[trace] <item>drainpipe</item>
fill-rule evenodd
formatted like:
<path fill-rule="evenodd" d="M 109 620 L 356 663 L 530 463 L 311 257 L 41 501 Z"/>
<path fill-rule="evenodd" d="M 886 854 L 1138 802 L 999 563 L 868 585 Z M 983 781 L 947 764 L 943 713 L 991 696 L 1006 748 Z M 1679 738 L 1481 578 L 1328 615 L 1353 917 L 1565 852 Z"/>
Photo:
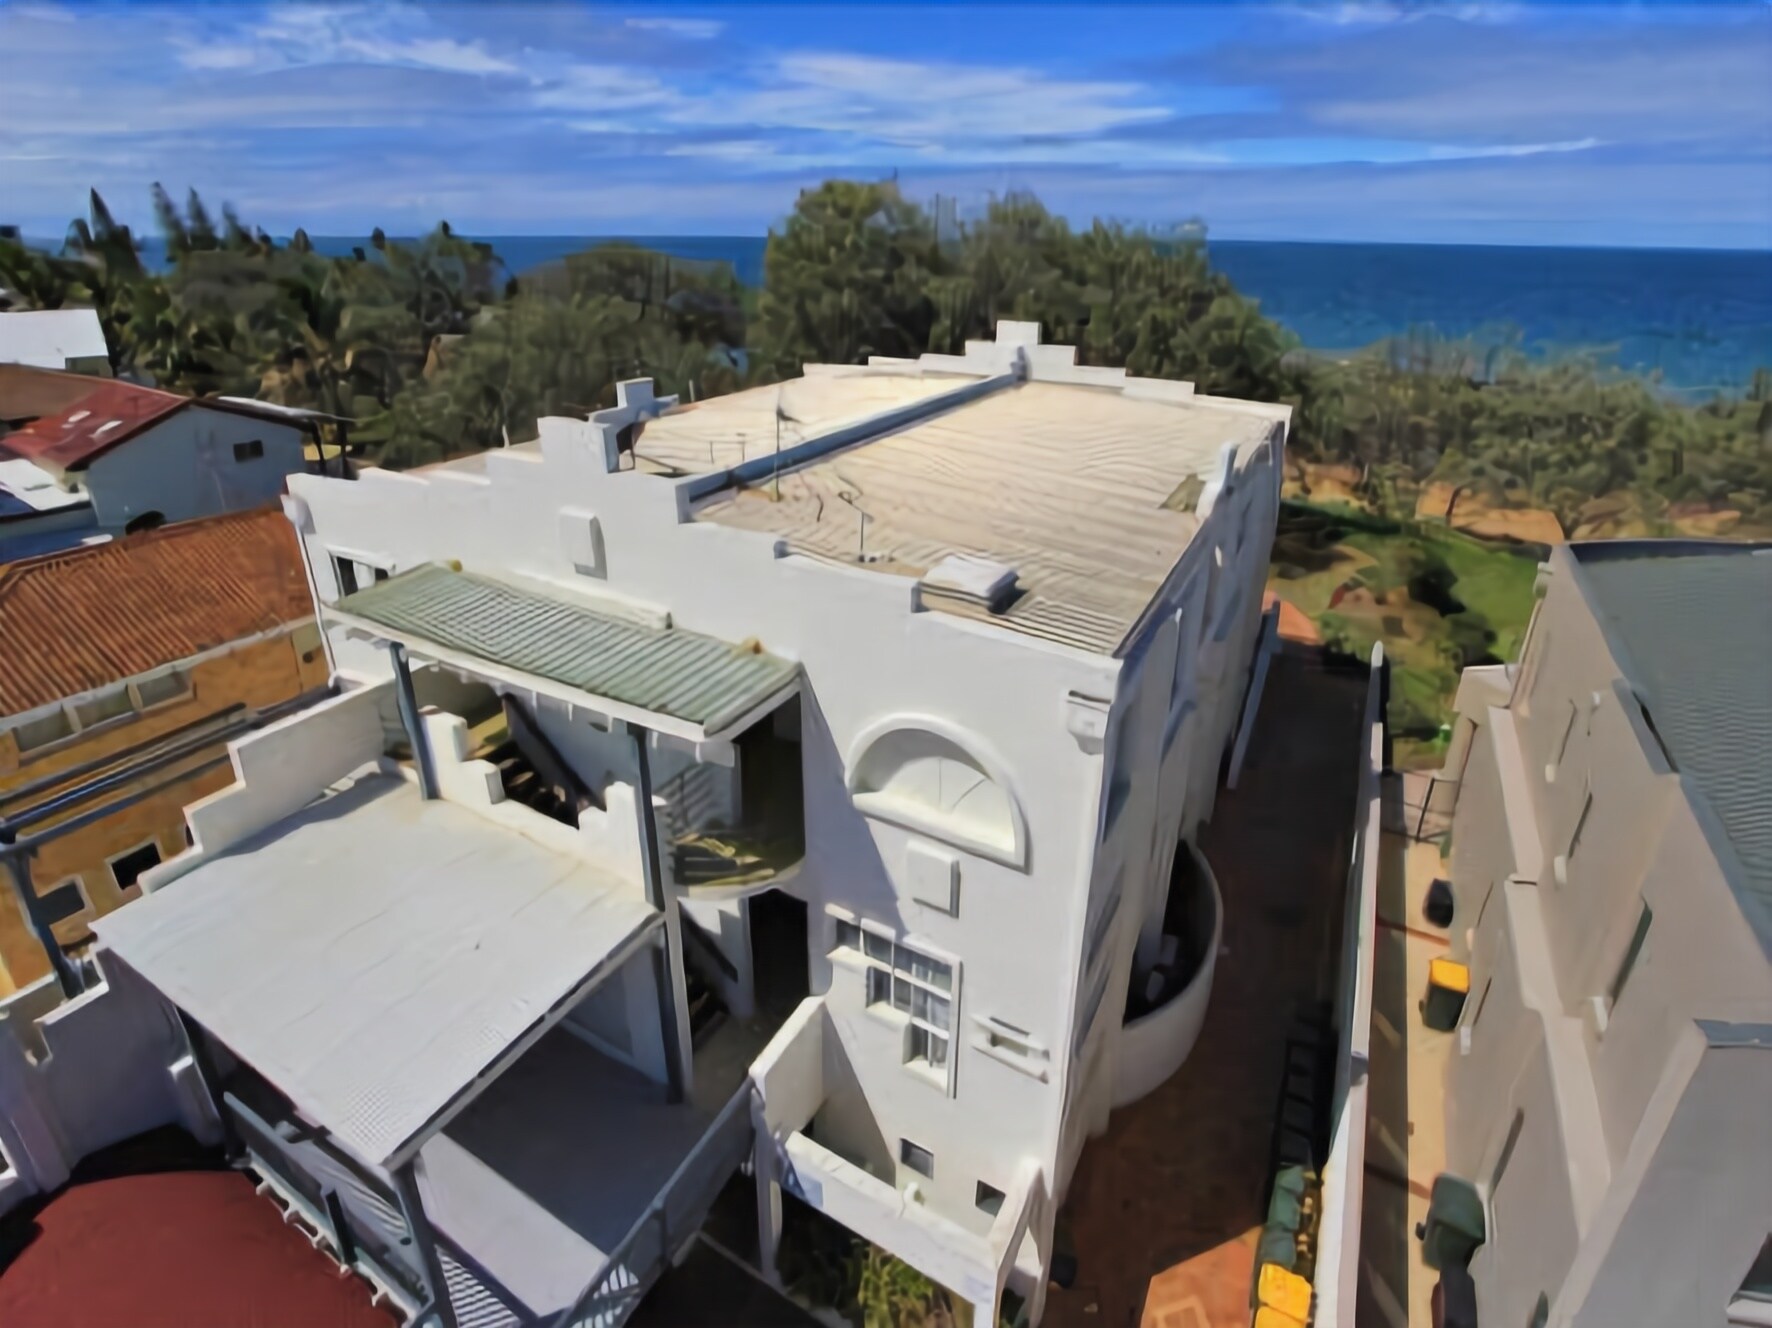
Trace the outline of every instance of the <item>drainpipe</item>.
<path fill-rule="evenodd" d="M 8 882 L 19 904 L 22 914 L 44 950 L 64 997 L 71 999 L 81 994 L 83 986 L 75 968 L 61 948 L 43 911 L 42 902 L 32 883 L 29 861 L 30 848 L 17 849 L 15 831 L 0 828 L 0 865 L 4 866 Z"/>
<path fill-rule="evenodd" d="M 686 1100 L 692 1081 L 692 1044 L 688 1017 L 681 923 L 676 896 L 664 880 L 659 851 L 660 842 L 654 803 L 647 730 L 634 726 L 640 844 L 647 901 L 663 913 L 663 948 L 655 952 L 661 1024 L 667 1068 L 669 1100 L 675 1103 Z"/>
<path fill-rule="evenodd" d="M 422 797 L 427 800 L 435 800 L 439 796 L 429 743 L 418 708 L 404 646 L 398 641 L 388 641 L 388 653 L 393 670 L 399 711 L 412 751 Z"/>

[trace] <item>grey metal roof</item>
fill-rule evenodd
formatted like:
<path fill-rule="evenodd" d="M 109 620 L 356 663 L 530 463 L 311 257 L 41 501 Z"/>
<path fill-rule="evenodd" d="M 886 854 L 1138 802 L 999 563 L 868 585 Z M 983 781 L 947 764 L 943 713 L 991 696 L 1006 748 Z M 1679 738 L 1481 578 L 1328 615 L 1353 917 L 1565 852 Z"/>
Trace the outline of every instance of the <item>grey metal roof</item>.
<path fill-rule="evenodd" d="M 554 850 L 450 802 L 424 799 L 404 780 L 371 773 L 341 785 L 294 814 L 95 923 L 101 941 L 275 1084 L 308 1116 L 370 1162 L 383 1163 L 415 1139 L 628 951 L 662 916 L 643 901 L 640 884 Z"/>
<path fill-rule="evenodd" d="M 678 629 L 649 627 L 475 574 L 432 563 L 342 598 L 335 609 L 389 629 L 395 636 L 471 656 L 559 683 L 594 697 L 683 720 L 714 733 L 789 684 L 798 666 L 757 649 Z"/>
<path fill-rule="evenodd" d="M 1711 805 L 1742 865 L 1742 879 L 1732 882 L 1763 945 L 1772 951 L 1772 547 L 1676 540 L 1620 542 L 1574 546 L 1592 606 L 1674 763 Z"/>

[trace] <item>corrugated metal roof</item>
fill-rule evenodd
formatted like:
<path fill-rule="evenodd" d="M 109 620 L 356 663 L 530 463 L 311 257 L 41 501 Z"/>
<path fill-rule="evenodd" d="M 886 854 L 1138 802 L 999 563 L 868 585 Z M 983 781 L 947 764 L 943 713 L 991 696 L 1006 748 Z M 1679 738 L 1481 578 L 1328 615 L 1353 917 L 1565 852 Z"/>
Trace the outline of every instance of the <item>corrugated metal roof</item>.
<path fill-rule="evenodd" d="M 1094 651 L 1112 654 L 1134 627 L 1187 547 L 1199 524 L 1194 514 L 1165 504 L 1187 478 L 1212 479 L 1224 443 L 1250 448 L 1269 435 L 1273 420 L 1209 403 L 1141 398 L 1097 387 L 1029 381 L 784 474 L 775 497 L 771 486 L 723 491 L 698 510 L 698 519 L 780 534 L 802 552 L 901 575 L 919 576 L 952 554 L 972 555 L 1016 568 L 1023 595 L 1001 614 L 929 598 L 927 605 Z"/>
<path fill-rule="evenodd" d="M 422 650 L 425 643 L 553 681 L 595 697 L 684 720 L 714 733 L 792 682 L 798 666 L 757 649 L 678 629 L 649 627 L 481 576 L 432 563 L 341 599 L 336 610 L 384 627 Z"/>
<path fill-rule="evenodd" d="M 99 921 L 95 929 L 106 945 L 274 1083 L 302 1111 L 365 1158 L 378 1164 L 396 1154 L 632 940 L 660 922 L 637 885 L 445 801 L 424 799 L 402 779 L 370 774 L 322 797 L 307 808 Z"/>
<path fill-rule="evenodd" d="M 681 475 L 695 475 L 721 471 L 772 453 L 777 443 L 777 409 L 781 411 L 780 444 L 784 448 L 858 422 L 877 414 L 954 389 L 969 380 L 964 375 L 923 375 L 913 372 L 880 373 L 858 368 L 834 373 L 820 373 L 683 405 L 642 424 L 633 449 L 641 470 Z"/>
<path fill-rule="evenodd" d="M 1772 953 L 1772 546 L 1709 544 L 1686 541 L 1633 541 L 1572 546 L 1591 592 L 1589 598 L 1672 759 L 1714 809 L 1742 865 L 1742 879 L 1732 882 L 1763 945 Z"/>
<path fill-rule="evenodd" d="M 188 404 L 191 399 L 172 393 L 114 380 L 99 380 L 97 386 L 59 414 L 41 417 L 4 438 L 5 449 L 49 468 L 64 471 L 79 469 L 148 426 Z"/>
<path fill-rule="evenodd" d="M 18 714 L 181 661 L 225 643 L 310 616 L 314 612 L 297 541 L 287 519 L 277 507 L 182 523 L 105 543 L 0 565 L 0 715 Z"/>

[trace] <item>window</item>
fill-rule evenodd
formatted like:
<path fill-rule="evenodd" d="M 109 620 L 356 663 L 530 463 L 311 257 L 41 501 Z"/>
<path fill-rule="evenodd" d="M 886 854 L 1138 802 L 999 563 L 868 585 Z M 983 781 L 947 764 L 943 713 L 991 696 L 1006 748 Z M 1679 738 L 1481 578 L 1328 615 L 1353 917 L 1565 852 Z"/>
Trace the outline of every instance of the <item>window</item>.
<path fill-rule="evenodd" d="M 1044 1082 L 1048 1076 L 1049 1051 L 1026 1030 L 992 1016 L 973 1016 L 983 1035 L 974 1039 L 974 1045 L 996 1060 Z"/>
<path fill-rule="evenodd" d="M 71 877 L 48 890 L 40 892 L 41 908 L 45 920 L 52 925 L 78 915 L 91 907 L 85 895 L 83 886 L 78 877 Z"/>
<path fill-rule="evenodd" d="M 37 718 L 18 725 L 13 730 L 18 749 L 22 753 L 48 746 L 72 736 L 75 731 L 74 726 L 66 710 L 59 707 Z"/>
<path fill-rule="evenodd" d="M 1590 791 L 1585 795 L 1581 809 L 1574 826 L 1565 856 L 1569 861 L 1573 861 L 1593 805 L 1593 797 Z"/>
<path fill-rule="evenodd" d="M 903 1061 L 908 1064 L 920 1062 L 933 1069 L 945 1070 L 949 1063 L 952 1023 L 953 966 L 870 930 L 860 932 L 864 955 L 867 960 L 866 995 L 868 1005 L 888 1007 L 908 1019 Z"/>
<path fill-rule="evenodd" d="M 117 887 L 121 890 L 134 886 L 142 873 L 159 864 L 162 859 L 157 843 L 150 841 L 136 848 L 109 860 L 110 870 Z"/>
<path fill-rule="evenodd" d="M 356 572 L 356 563 L 351 559 L 335 556 L 331 559 L 341 598 L 353 594 L 358 590 L 358 582 Z"/>
<path fill-rule="evenodd" d="M 1123 708 L 1114 732 L 1114 739 L 1111 751 L 1112 765 L 1103 829 L 1104 837 L 1112 831 L 1129 798 L 1133 782 L 1136 751 L 1130 720 L 1131 699 L 1129 695 L 1120 704 Z"/>
<path fill-rule="evenodd" d="M 233 444 L 233 452 L 234 460 L 239 463 L 260 459 L 264 456 L 264 445 L 262 441 L 257 439 Z"/>
<path fill-rule="evenodd" d="M 1479 1022 L 1493 983 L 1492 977 L 1487 979 L 1470 1021 L 1469 1026 L 1473 1031 Z"/>
<path fill-rule="evenodd" d="M 900 1138 L 900 1160 L 903 1165 L 927 1178 L 933 1179 L 934 1169 L 934 1160 L 931 1152 L 907 1139 Z"/>
<path fill-rule="evenodd" d="M 835 924 L 835 942 L 836 948 L 861 951 L 861 930 L 855 922 L 838 919 Z"/>
<path fill-rule="evenodd" d="M 175 671 L 154 677 L 146 678 L 132 685 L 136 707 L 143 711 L 184 698 L 191 693 L 191 685 L 187 675 Z"/>
<path fill-rule="evenodd" d="M 961 741 L 929 728 L 906 725 L 890 727 L 864 743 L 861 753 L 851 764 L 848 785 L 856 807 L 868 815 L 897 824 L 1010 866 L 1022 866 L 1026 852 L 1025 820 L 1008 785 Z"/>
<path fill-rule="evenodd" d="M 1610 1004 L 1615 1007 L 1639 957 L 1652 921 L 1652 910 L 1647 902 L 1643 901 L 1637 922 L 1629 943 L 1608 989 L 1608 999 Z"/>
<path fill-rule="evenodd" d="M 978 1209 L 993 1216 L 999 1214 L 1005 1197 L 1004 1191 L 981 1180 L 976 1183 L 975 1205 Z"/>
<path fill-rule="evenodd" d="M 118 688 L 77 703 L 71 707 L 74 719 L 81 731 L 87 730 L 132 713 L 131 699 L 127 688 Z"/>

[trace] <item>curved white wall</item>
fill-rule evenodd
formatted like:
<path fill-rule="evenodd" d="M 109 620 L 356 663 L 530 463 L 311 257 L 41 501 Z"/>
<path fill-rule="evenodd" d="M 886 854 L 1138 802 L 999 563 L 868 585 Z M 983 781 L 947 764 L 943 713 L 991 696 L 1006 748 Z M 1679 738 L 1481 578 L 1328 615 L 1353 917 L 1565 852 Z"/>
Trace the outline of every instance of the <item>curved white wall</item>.
<path fill-rule="evenodd" d="M 1186 1061 L 1197 1040 L 1207 1010 L 1223 928 L 1223 899 L 1211 867 L 1197 850 L 1188 845 L 1203 879 L 1211 889 L 1214 913 L 1213 932 L 1202 963 L 1192 980 L 1165 1004 L 1122 1027 L 1118 1035 L 1111 1101 L 1115 1110 L 1143 1098 L 1170 1077 Z"/>

